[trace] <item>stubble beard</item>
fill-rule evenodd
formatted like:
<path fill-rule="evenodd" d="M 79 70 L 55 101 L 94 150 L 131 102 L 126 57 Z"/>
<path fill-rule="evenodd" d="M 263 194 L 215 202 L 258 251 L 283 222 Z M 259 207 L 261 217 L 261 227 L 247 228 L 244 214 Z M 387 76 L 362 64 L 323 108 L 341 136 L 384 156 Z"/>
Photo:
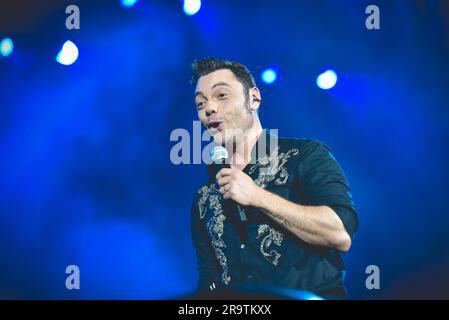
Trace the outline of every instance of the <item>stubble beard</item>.
<path fill-rule="evenodd" d="M 226 128 L 221 132 L 218 133 L 213 137 L 216 144 L 221 145 L 227 149 L 230 154 L 232 154 L 237 151 L 243 151 L 239 148 L 244 148 L 246 140 L 253 126 L 255 120 L 252 115 L 248 102 L 245 106 L 245 118 L 239 121 L 239 125 L 230 128 Z M 230 122 L 232 124 L 232 118 Z"/>

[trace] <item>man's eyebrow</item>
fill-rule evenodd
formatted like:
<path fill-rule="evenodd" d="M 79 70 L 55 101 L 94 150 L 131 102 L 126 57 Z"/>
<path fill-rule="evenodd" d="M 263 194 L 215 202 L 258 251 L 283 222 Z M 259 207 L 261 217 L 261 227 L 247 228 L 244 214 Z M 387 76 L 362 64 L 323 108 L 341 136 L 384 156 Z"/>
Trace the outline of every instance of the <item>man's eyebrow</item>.
<path fill-rule="evenodd" d="M 204 94 L 200 91 L 199 91 L 195 93 L 195 98 L 199 95 L 203 96 L 205 98 Z"/>
<path fill-rule="evenodd" d="M 230 85 L 224 82 L 220 82 L 215 84 L 210 88 L 213 89 L 218 86 L 222 85 L 227 86 L 231 88 L 232 88 Z"/>
<path fill-rule="evenodd" d="M 220 82 L 215 84 L 210 88 L 213 89 L 216 87 L 221 85 L 226 86 L 230 88 L 233 88 L 230 85 L 224 82 Z M 199 91 L 195 93 L 195 98 L 199 95 L 203 96 L 204 97 L 205 97 L 203 93 L 200 91 Z"/>

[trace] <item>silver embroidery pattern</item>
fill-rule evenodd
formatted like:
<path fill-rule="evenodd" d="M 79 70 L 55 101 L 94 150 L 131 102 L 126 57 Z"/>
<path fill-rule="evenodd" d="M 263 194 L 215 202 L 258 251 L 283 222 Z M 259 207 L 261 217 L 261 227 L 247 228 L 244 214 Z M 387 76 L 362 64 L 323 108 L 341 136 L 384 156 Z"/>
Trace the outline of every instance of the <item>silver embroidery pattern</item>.
<path fill-rule="evenodd" d="M 198 193 L 201 194 L 201 195 L 198 201 L 198 206 L 200 215 L 200 219 L 203 219 L 205 215 L 206 209 L 205 211 L 205 206 L 207 199 L 209 195 L 209 190 L 208 186 L 205 185 L 198 190 Z"/>
<path fill-rule="evenodd" d="M 266 188 L 268 183 L 274 180 L 276 185 L 282 185 L 286 183 L 289 176 L 288 172 L 284 167 L 286 163 L 291 156 L 296 156 L 299 152 L 297 148 L 292 149 L 285 153 L 278 153 L 278 145 L 270 154 L 269 156 L 265 156 L 258 159 L 254 165 L 250 168 L 249 172 L 250 174 L 254 173 L 257 167 L 260 167 L 260 172 L 259 177 L 254 181 L 259 187 Z M 278 177 L 275 176 L 279 173 Z"/>
<path fill-rule="evenodd" d="M 266 224 L 261 224 L 258 229 L 257 239 L 268 232 L 262 240 L 260 246 L 260 250 L 264 257 L 271 263 L 275 266 L 277 266 L 281 254 L 275 250 L 270 250 L 270 246 L 274 243 L 278 246 L 281 246 L 283 239 L 283 235 Z M 269 252 L 266 251 L 269 250 Z"/>
<path fill-rule="evenodd" d="M 290 157 L 295 156 L 299 154 L 299 150 L 295 148 L 291 149 L 285 153 L 279 153 L 279 147 L 277 146 L 270 154 L 269 156 L 265 156 L 258 159 L 254 165 L 250 168 L 249 172 L 250 174 L 254 173 L 257 167 L 259 167 L 259 177 L 254 181 L 259 187 L 266 188 L 268 184 L 272 181 L 277 185 L 283 185 L 288 181 L 289 174 L 285 167 L 286 163 Z M 281 254 L 275 250 L 269 250 L 270 247 L 273 243 L 281 247 L 284 235 L 265 224 L 259 225 L 257 239 L 267 232 L 269 233 L 262 239 L 260 246 L 260 250 L 263 256 L 271 263 L 277 267 Z"/>
<path fill-rule="evenodd" d="M 221 205 L 219 196 L 216 194 L 211 194 L 209 197 L 209 206 L 213 211 L 213 215 L 207 223 L 207 228 L 211 241 L 213 247 L 215 251 L 216 256 L 219 263 L 222 268 L 222 272 L 221 279 L 224 284 L 229 285 L 231 278 L 228 273 L 227 259 L 222 249 L 226 248 L 226 244 L 221 238 L 223 234 L 224 230 L 224 220 L 227 218 L 223 214 L 223 210 Z M 212 184 L 208 192 L 218 192 Z"/>

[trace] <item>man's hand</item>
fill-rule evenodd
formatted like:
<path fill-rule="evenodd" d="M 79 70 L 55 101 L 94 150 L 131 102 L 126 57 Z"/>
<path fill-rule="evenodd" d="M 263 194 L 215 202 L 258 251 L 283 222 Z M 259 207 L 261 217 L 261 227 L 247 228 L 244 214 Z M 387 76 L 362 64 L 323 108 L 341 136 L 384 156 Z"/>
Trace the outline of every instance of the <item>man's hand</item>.
<path fill-rule="evenodd" d="M 237 202 L 242 205 L 247 206 L 254 206 L 261 188 L 246 174 L 242 171 L 238 169 L 230 168 L 222 168 L 216 176 L 217 180 L 220 187 L 219 191 L 223 194 L 223 198 L 227 199 L 231 199 Z"/>
<path fill-rule="evenodd" d="M 258 186 L 249 176 L 239 169 L 229 168 L 224 168 L 218 172 L 216 177 L 220 188 L 219 190 L 225 199 L 231 199 L 244 206 L 252 206 L 260 210 L 265 213 L 275 221 L 295 234 L 297 237 L 310 244 L 334 248 L 343 252 L 347 252 L 351 245 L 351 239 L 346 231 L 341 219 L 330 207 L 324 205 L 316 206 L 305 206 L 294 203 L 268 191 Z"/>

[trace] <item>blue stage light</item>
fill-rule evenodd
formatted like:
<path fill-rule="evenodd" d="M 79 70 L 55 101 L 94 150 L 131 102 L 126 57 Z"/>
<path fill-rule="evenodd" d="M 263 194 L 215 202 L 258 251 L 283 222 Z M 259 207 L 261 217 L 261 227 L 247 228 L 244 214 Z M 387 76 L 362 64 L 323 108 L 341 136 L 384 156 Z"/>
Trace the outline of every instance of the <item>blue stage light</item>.
<path fill-rule="evenodd" d="M 312 293 L 311 293 L 307 295 L 305 295 L 303 299 L 306 300 L 324 300 L 323 298 Z"/>
<path fill-rule="evenodd" d="M 201 6 L 201 0 L 184 0 L 183 11 L 184 9 L 185 14 L 190 16 L 195 14 L 200 10 Z"/>
<path fill-rule="evenodd" d="M 0 43 L 0 54 L 6 57 L 7 56 L 9 56 L 12 52 L 14 48 L 14 46 L 13 41 L 9 38 L 4 38 Z"/>
<path fill-rule="evenodd" d="M 70 65 L 74 63 L 77 60 L 79 53 L 77 46 L 71 41 L 66 41 L 63 45 L 61 50 L 59 52 L 56 57 L 56 61 L 64 65 Z"/>
<path fill-rule="evenodd" d="M 121 0 L 121 3 L 123 7 L 130 7 L 134 6 L 137 2 L 137 0 Z"/>
<path fill-rule="evenodd" d="M 272 69 L 267 69 L 263 71 L 261 76 L 264 83 L 268 84 L 272 84 L 277 78 L 277 73 Z"/>
<path fill-rule="evenodd" d="M 316 80 L 316 83 L 318 87 L 324 90 L 326 90 L 330 89 L 335 86 L 336 83 L 338 79 L 337 74 L 332 70 L 328 70 L 318 76 Z"/>

